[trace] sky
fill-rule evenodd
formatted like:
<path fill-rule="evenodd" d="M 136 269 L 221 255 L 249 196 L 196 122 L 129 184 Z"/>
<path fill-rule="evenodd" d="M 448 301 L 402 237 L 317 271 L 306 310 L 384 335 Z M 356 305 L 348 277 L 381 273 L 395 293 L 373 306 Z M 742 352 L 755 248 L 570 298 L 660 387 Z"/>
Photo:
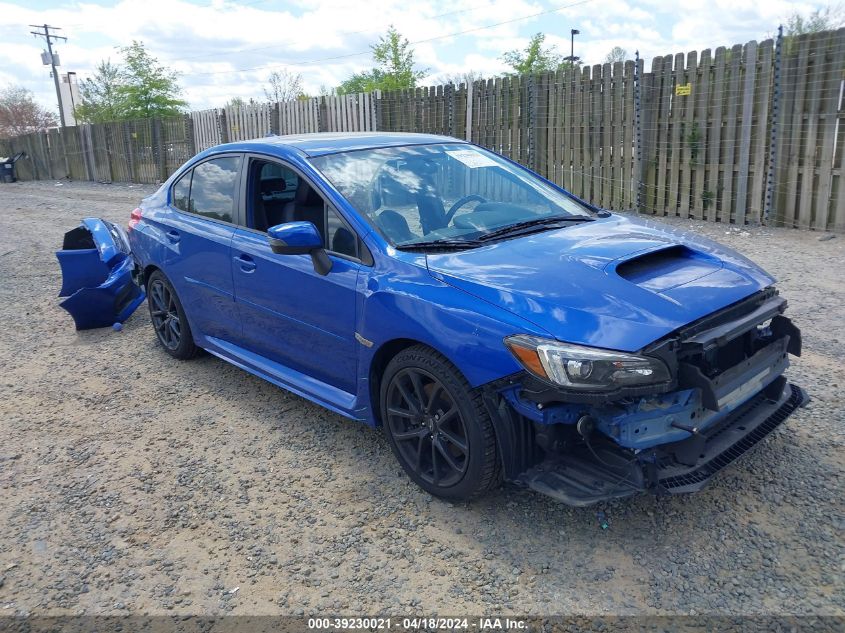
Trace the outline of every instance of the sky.
<path fill-rule="evenodd" d="M 193 110 L 221 106 L 233 97 L 262 100 L 268 73 L 283 69 L 302 74 L 304 91 L 313 94 L 371 66 L 370 48 L 392 24 L 412 42 L 419 68 L 428 72 L 422 85 L 435 85 L 447 76 L 473 70 L 489 77 L 507 69 L 501 60 L 502 52 L 525 47 L 533 33 L 545 32 L 547 42 L 568 56 L 571 29 L 578 29 L 574 51 L 586 64 L 600 63 L 615 45 L 633 54 L 638 49 L 648 68 L 652 57 L 770 38 L 782 21 L 795 12 L 808 14 L 824 3 L 771 0 L 483 0 L 293 0 L 124 0 L 120 2 L 54 2 L 46 0 L 0 1 L 0 88 L 12 83 L 29 89 L 43 106 L 55 109 L 55 92 L 48 67 L 42 65 L 40 54 L 45 47 L 43 39 L 30 35 L 30 24 L 46 24 L 63 28 L 58 33 L 69 39 L 55 45 L 61 59 L 60 72 L 75 71 L 80 78 L 89 77 L 100 60 L 120 61 L 118 48 L 140 39 L 152 55 L 181 74 L 183 97 Z"/>

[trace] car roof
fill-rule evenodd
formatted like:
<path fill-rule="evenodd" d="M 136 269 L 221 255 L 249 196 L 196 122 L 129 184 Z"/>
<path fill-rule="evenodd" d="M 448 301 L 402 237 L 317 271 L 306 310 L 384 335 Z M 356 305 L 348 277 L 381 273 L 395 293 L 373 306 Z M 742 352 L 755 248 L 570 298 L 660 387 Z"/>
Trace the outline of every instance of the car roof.
<path fill-rule="evenodd" d="M 307 156 L 312 157 L 341 152 L 399 146 L 441 143 L 466 143 L 462 140 L 441 135 L 410 133 L 378 132 L 326 132 L 320 133 L 273 136 L 250 140 L 230 143 L 212 148 L 217 151 L 222 150 L 253 151 L 260 150 L 283 154 L 287 151 L 296 150 Z"/>

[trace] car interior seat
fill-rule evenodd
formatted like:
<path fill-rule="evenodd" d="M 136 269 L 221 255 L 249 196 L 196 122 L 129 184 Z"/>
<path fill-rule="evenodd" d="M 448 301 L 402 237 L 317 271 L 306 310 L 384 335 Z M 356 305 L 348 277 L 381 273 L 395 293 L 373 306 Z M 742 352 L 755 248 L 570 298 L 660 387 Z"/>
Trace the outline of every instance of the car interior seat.
<path fill-rule="evenodd" d="M 252 225 L 254 229 L 261 231 L 266 231 L 269 227 L 267 215 L 267 210 L 264 201 L 264 193 L 262 190 L 263 186 L 254 186 L 252 188 Z"/>
<path fill-rule="evenodd" d="M 300 179 L 298 183 L 294 199 L 284 205 L 281 222 L 305 221 L 312 222 L 316 227 L 321 235 L 325 236 L 325 204 L 321 196 L 304 180 Z"/>
<path fill-rule="evenodd" d="M 379 226 L 393 243 L 401 243 L 415 239 L 417 236 L 413 234 L 409 227 L 407 219 L 401 214 L 394 210 L 387 209 L 383 211 L 377 216 L 376 221 Z"/>
<path fill-rule="evenodd" d="M 336 230 L 332 239 L 331 250 L 335 252 L 352 256 L 356 256 L 356 241 L 355 237 L 351 231 L 345 227 L 341 227 Z"/>
<path fill-rule="evenodd" d="M 373 182 L 371 196 L 373 209 L 377 209 L 384 205 L 413 205 L 417 207 L 420 226 L 424 235 L 447 226 L 446 212 L 436 184 L 437 167 L 430 161 L 423 159 L 407 160 L 404 164 L 389 164 L 383 167 Z M 396 220 L 389 217 L 385 219 L 397 230 L 403 230 L 395 224 Z"/>

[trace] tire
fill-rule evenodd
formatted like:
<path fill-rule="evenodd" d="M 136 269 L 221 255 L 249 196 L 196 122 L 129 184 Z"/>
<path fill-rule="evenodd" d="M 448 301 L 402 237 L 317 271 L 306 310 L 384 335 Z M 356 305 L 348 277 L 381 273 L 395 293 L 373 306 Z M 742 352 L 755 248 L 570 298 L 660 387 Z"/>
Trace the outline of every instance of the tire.
<path fill-rule="evenodd" d="M 152 273 L 147 281 L 147 302 L 153 327 L 159 342 L 166 352 L 173 357 L 182 360 L 187 360 L 195 357 L 200 350 L 195 344 L 184 310 L 172 285 L 164 274 L 158 270 Z"/>
<path fill-rule="evenodd" d="M 501 478 L 493 424 L 478 392 L 472 390 L 460 372 L 444 357 L 428 347 L 417 345 L 401 351 L 387 365 L 381 381 L 380 397 L 381 419 L 392 450 L 403 469 L 414 482 L 432 495 L 450 499 L 468 500 L 479 496 L 500 484 Z"/>

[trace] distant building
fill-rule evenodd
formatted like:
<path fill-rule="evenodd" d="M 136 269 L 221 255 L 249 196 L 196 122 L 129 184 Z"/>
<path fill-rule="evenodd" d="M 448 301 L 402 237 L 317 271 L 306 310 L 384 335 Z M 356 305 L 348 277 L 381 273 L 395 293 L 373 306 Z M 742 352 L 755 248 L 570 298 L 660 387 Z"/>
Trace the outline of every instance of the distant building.
<path fill-rule="evenodd" d="M 77 125 L 74 113 L 75 108 L 81 103 L 81 99 L 75 71 L 60 75 L 61 80 L 60 84 L 61 100 L 66 126 L 73 126 Z"/>

